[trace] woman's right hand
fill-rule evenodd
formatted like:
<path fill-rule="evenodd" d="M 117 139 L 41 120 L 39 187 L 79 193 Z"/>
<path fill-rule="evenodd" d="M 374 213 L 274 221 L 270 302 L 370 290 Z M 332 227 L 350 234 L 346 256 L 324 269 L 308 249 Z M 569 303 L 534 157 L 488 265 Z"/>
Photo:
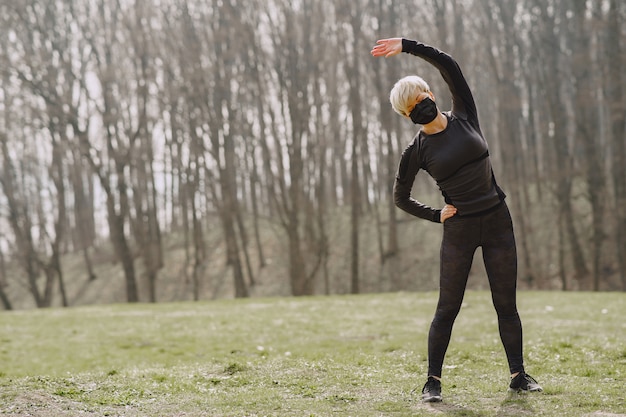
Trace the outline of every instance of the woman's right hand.
<path fill-rule="evenodd" d="M 387 58 L 402 53 L 402 38 L 394 38 L 382 39 L 377 41 L 375 46 L 372 48 L 371 53 L 374 57 L 378 57 L 383 56 Z"/>
<path fill-rule="evenodd" d="M 440 221 L 442 224 L 449 218 L 453 216 L 457 213 L 457 208 L 452 205 L 447 205 L 449 204 L 445 205 L 441 211 L 440 216 Z"/>

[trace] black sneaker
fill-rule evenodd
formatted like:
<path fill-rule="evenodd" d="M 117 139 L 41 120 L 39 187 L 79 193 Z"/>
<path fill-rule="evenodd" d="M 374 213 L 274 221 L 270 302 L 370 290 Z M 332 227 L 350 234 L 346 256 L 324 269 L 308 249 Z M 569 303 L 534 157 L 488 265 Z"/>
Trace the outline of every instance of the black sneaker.
<path fill-rule="evenodd" d="M 516 377 L 512 378 L 509 387 L 509 391 L 514 392 L 540 392 L 544 390 L 542 388 L 534 378 L 522 371 Z"/>
<path fill-rule="evenodd" d="M 432 376 L 428 378 L 428 379 L 422 390 L 422 398 L 423 402 L 442 402 L 441 387 L 441 382 Z"/>

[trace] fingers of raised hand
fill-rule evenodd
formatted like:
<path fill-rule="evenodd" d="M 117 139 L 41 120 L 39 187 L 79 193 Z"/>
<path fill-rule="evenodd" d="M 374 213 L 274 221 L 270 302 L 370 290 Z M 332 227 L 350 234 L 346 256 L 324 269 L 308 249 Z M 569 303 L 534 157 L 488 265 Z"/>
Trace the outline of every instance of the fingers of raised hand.
<path fill-rule="evenodd" d="M 376 45 L 372 48 L 371 53 L 374 57 L 383 56 L 387 57 L 395 55 L 402 50 L 397 48 L 401 45 L 401 38 L 391 38 L 389 39 L 384 39 L 378 40 Z"/>
<path fill-rule="evenodd" d="M 381 41 L 378 41 L 378 44 L 373 47 L 370 53 L 374 56 L 381 56 L 385 55 L 389 52 L 386 44 L 382 44 Z"/>

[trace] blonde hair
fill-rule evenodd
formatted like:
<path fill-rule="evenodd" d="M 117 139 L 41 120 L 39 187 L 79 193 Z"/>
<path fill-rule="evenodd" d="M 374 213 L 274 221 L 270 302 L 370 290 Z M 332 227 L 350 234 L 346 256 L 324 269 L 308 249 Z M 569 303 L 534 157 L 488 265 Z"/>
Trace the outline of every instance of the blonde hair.
<path fill-rule="evenodd" d="M 408 116 L 412 110 L 414 101 L 418 94 L 424 92 L 430 92 L 430 87 L 421 77 L 413 75 L 411 76 L 407 76 L 397 81 L 391 90 L 389 98 L 394 111 L 403 116 Z"/>

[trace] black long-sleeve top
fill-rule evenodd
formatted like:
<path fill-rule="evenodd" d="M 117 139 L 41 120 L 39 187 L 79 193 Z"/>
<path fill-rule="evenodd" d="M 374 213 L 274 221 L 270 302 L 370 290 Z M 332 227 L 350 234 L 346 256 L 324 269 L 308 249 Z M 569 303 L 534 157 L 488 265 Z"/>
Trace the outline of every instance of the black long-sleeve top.
<path fill-rule="evenodd" d="M 411 191 L 416 175 L 420 169 L 426 170 L 439 186 L 446 203 L 456 206 L 458 216 L 471 216 L 485 213 L 499 205 L 504 200 L 505 195 L 496 183 L 490 161 L 487 143 L 482 134 L 472 93 L 456 61 L 449 55 L 433 47 L 412 40 L 402 39 L 402 50 L 425 60 L 438 68 L 452 95 L 452 111 L 442 113 L 449 119 L 446 128 L 440 132 L 428 135 L 420 131 L 402 154 L 394 186 L 394 199 L 397 206 L 412 215 L 435 222 L 440 222 L 441 210 L 429 207 L 412 198 Z"/>

